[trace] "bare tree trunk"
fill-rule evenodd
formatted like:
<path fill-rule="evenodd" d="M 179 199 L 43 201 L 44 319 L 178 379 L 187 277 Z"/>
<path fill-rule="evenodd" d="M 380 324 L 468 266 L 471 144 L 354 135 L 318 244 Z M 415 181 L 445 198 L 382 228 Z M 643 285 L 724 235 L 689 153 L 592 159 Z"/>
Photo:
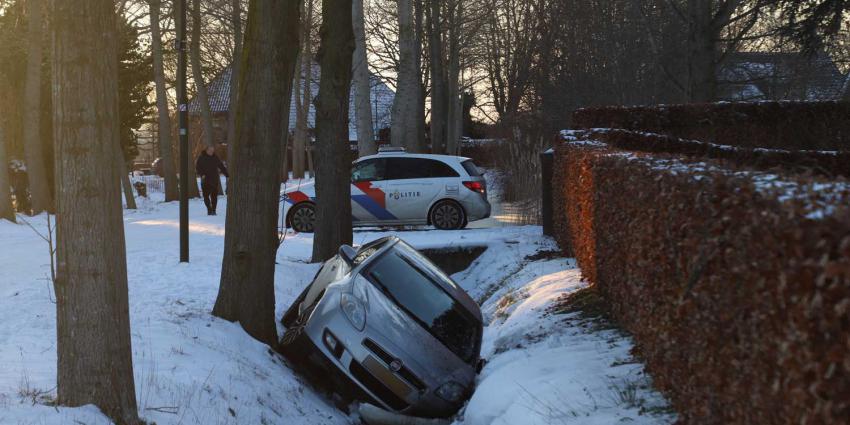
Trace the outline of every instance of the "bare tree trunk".
<path fill-rule="evenodd" d="M 291 105 L 292 96 L 280 99 L 282 103 L 282 118 L 280 124 L 281 130 L 280 144 L 281 148 L 279 168 L 280 171 L 279 182 L 286 182 L 289 176 L 288 153 L 288 149 L 291 137 L 289 129 Z M 298 69 L 297 62 L 294 69 Z M 290 84 L 290 92 L 292 88 Z"/>
<path fill-rule="evenodd" d="M 316 175 L 314 166 L 313 155 L 313 148 L 312 146 L 308 146 L 305 150 L 306 151 L 307 163 L 307 170 L 309 174 L 310 177 L 315 177 Z"/>
<path fill-rule="evenodd" d="M 316 105 L 317 162 L 316 181 L 317 210 L 312 260 L 316 262 L 324 261 L 335 255 L 341 244 L 352 244 L 352 223 L 350 189 L 350 157 L 348 143 L 340 143 L 348 138 L 349 99 L 354 41 L 350 0 L 322 0 L 322 11 L 321 44 L 319 55 L 321 74 L 319 93 Z"/>
<path fill-rule="evenodd" d="M 287 136 L 282 146 L 281 159 L 281 175 L 280 182 L 283 183 L 287 182 L 289 179 L 290 166 L 289 165 L 289 152 L 291 144 L 292 137 L 288 132 Z"/>
<path fill-rule="evenodd" d="M 431 81 L 431 131 L 430 136 L 433 153 L 441 154 L 445 152 L 446 140 L 446 102 L 447 104 L 444 69 L 444 60 L 442 48 L 442 41 L 441 20 L 440 16 L 441 0 L 428 0 L 430 8 L 429 21 L 429 38 Z"/>
<path fill-rule="evenodd" d="M 9 160 L 7 156 L 6 149 L 7 141 L 5 137 L 4 119 L 0 118 L 0 220 L 5 219 L 15 223 L 15 212 L 12 205 L 10 189 L 9 168 Z M 0 117 L 4 114 L 0 112 Z"/>
<path fill-rule="evenodd" d="M 375 154 L 377 150 L 374 138 L 374 130 L 372 121 L 370 75 L 367 58 L 363 0 L 352 0 L 352 20 L 355 42 L 355 47 L 353 59 L 353 78 L 355 89 L 355 105 L 358 146 L 358 153 L 360 157 Z"/>
<path fill-rule="evenodd" d="M 203 71 L 201 61 L 200 43 L 202 19 L 201 14 L 201 0 L 192 0 L 193 5 L 192 12 L 192 35 L 190 48 L 191 64 L 192 71 L 195 88 L 200 109 L 200 113 L 202 126 L 202 140 L 205 147 L 214 147 L 213 131 L 213 121 L 206 84 L 203 77 Z"/>
<path fill-rule="evenodd" d="M 399 40 L 399 64 L 396 95 L 393 105 L 392 116 L 391 142 L 393 146 L 405 147 L 410 152 L 419 152 L 419 138 L 417 132 L 417 101 L 419 97 L 417 93 L 420 89 L 419 70 L 416 65 L 416 58 L 419 54 L 416 44 L 413 21 L 413 0 L 398 0 Z"/>
<path fill-rule="evenodd" d="M 422 70 L 422 40 L 425 32 L 424 25 L 424 0 L 413 0 L 414 14 L 414 49 L 415 53 L 414 57 L 415 63 L 417 86 L 415 105 L 415 128 L 418 146 L 417 152 L 425 152 L 427 149 L 427 145 L 425 125 L 425 104 L 427 85 L 427 76 Z"/>
<path fill-rule="evenodd" d="M 133 194 L 133 190 L 129 176 L 127 165 L 120 147 L 117 150 L 116 166 L 120 177 L 120 183 L 122 187 L 127 209 L 137 209 L 137 205 Z"/>
<path fill-rule="evenodd" d="M 719 34 L 715 34 L 713 18 L 714 14 L 712 6 L 713 1 L 705 0 L 688 0 L 689 36 L 689 59 L 688 64 L 690 101 L 695 102 L 710 102 L 716 99 L 717 78 L 716 74 L 717 58 L 717 45 Z"/>
<path fill-rule="evenodd" d="M 26 5 L 28 9 L 28 39 L 27 72 L 25 82 L 23 128 L 24 148 L 31 199 L 32 214 L 37 214 L 43 211 L 52 211 L 53 209 L 43 149 L 44 142 L 41 136 L 41 98 L 43 42 L 44 34 L 43 4 L 41 0 L 28 0 Z"/>
<path fill-rule="evenodd" d="M 298 45 L 299 0 L 254 0 L 250 3 L 246 33 L 243 66 L 240 78 L 237 113 L 237 137 L 233 161 L 238 171 L 230 180 L 230 193 L 227 205 L 225 243 L 220 286 L 213 314 L 226 320 L 237 322 L 254 338 L 271 345 L 277 344 L 275 316 L 274 285 L 275 256 L 278 244 L 277 233 L 278 208 L 280 185 L 280 156 L 281 124 L 283 111 L 282 100 L 290 97 Z"/>
<path fill-rule="evenodd" d="M 450 4 L 449 9 L 450 13 L 449 18 L 450 29 L 449 38 L 448 90 L 448 99 L 446 152 L 451 155 L 458 155 L 458 143 L 461 136 L 460 119 L 459 121 L 461 107 L 460 94 L 460 34 L 462 30 L 462 1 L 453 0 Z"/>
<path fill-rule="evenodd" d="M 242 31 L 241 8 L 241 0 L 231 0 L 231 25 L 233 26 L 234 42 L 234 52 L 231 64 L 229 103 L 228 119 L 227 124 L 227 158 L 229 170 L 232 174 L 234 171 L 232 162 L 233 154 L 233 148 L 236 138 L 236 111 L 239 75 L 241 67 L 242 53 Z"/>
<path fill-rule="evenodd" d="M 161 40 L 160 19 L 161 0 L 149 0 L 151 35 L 151 44 L 153 60 L 154 77 L 158 118 L 158 139 L 159 155 L 162 165 L 165 187 L 165 202 L 178 200 L 179 195 L 175 161 L 174 157 L 171 133 L 172 129 L 168 103 L 166 83 L 164 69 L 163 49 Z"/>
<path fill-rule="evenodd" d="M 303 76 L 303 52 L 299 52 L 298 58 L 296 62 L 296 68 L 298 75 L 293 88 L 293 99 L 290 99 L 290 103 L 295 102 L 296 115 L 295 132 L 294 130 L 292 149 L 292 168 L 293 178 L 304 178 L 303 155 L 299 156 L 298 151 L 303 152 L 304 143 L 307 133 L 307 115 L 303 106 L 302 93 L 301 89 L 305 83 Z"/>
<path fill-rule="evenodd" d="M 213 123 L 213 119 L 209 101 L 208 91 L 203 76 L 203 69 L 201 61 L 201 54 L 200 50 L 202 17 L 200 8 L 201 4 L 201 0 L 193 0 L 192 19 L 192 36 L 190 50 L 190 57 L 194 83 L 200 110 L 202 133 L 201 135 L 204 147 L 215 147 Z M 194 159 L 191 154 L 189 168 L 194 173 Z M 224 195 L 223 187 L 219 182 L 217 189 L 220 195 Z M 197 176 L 192 174 L 193 181 L 197 181 Z"/>
<path fill-rule="evenodd" d="M 302 26 L 300 54 L 298 60 L 299 77 L 295 87 L 296 117 L 295 133 L 292 148 L 292 166 L 293 178 L 304 178 L 306 149 L 308 134 L 308 125 L 309 109 L 312 102 L 312 68 L 313 62 L 311 37 L 314 2 L 310 0 L 306 0 L 302 5 L 307 19 L 302 20 Z"/>
<path fill-rule="evenodd" d="M 53 71 L 54 139 L 57 143 L 56 168 L 62 190 L 58 191 L 56 299 L 57 303 L 58 403 L 67 406 L 93 404 L 118 423 L 138 424 L 132 361 L 125 242 L 117 167 L 103 165 L 112 163 L 120 154 L 119 137 L 117 36 L 113 3 L 96 0 L 54 0 L 53 5 Z"/>

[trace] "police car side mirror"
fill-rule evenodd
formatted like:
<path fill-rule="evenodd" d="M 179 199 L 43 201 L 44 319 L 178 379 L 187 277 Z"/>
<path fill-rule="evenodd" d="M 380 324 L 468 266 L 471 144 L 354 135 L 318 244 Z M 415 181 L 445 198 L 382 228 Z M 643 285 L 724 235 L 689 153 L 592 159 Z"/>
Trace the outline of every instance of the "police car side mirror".
<path fill-rule="evenodd" d="M 339 256 L 350 266 L 354 266 L 354 259 L 357 253 L 355 249 L 349 245 L 343 244 L 339 249 Z"/>

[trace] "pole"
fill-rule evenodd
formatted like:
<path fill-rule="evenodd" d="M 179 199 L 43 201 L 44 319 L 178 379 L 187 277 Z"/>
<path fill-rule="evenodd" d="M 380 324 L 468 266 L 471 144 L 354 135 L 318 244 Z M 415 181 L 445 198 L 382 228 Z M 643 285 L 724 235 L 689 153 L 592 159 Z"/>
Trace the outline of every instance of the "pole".
<path fill-rule="evenodd" d="M 188 110 L 186 88 L 186 74 L 187 70 L 186 57 L 187 52 L 186 35 L 186 0 L 177 0 L 175 11 L 176 15 L 175 19 L 177 35 L 176 46 L 178 51 L 177 76 L 177 92 L 178 114 L 180 159 L 180 191 L 179 214 L 180 228 L 179 232 L 180 246 L 180 262 L 189 263 L 188 196 L 189 177 L 188 132 Z"/>

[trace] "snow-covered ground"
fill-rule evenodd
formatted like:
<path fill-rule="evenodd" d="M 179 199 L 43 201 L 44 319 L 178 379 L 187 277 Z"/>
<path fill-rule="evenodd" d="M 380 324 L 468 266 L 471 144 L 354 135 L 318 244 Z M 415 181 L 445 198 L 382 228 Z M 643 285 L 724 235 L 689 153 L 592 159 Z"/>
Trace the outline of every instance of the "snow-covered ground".
<path fill-rule="evenodd" d="M 372 230 L 354 231 L 356 245 L 393 232 L 417 247 L 484 246 L 489 247 L 468 269 L 453 276 L 480 303 L 489 325 L 485 330 L 483 355 L 489 361 L 480 375 L 477 392 L 455 420 L 460 424 L 543 424 L 636 422 L 641 423 L 668 423 L 676 419 L 670 415 L 645 413 L 663 410 L 664 399 L 650 389 L 641 365 L 629 357 L 630 339 L 614 331 L 587 331 L 568 316 L 546 312 L 560 297 L 585 286 L 573 261 L 542 254 L 555 250 L 554 241 L 541 235 L 540 227 L 499 227 L 450 232 L 421 229 L 399 232 Z M 190 264 L 178 264 L 178 204 L 141 200 L 138 210 L 125 213 L 133 359 L 140 416 L 158 424 L 346 424 L 360 421 L 337 410 L 330 401 L 317 393 L 266 346 L 248 337 L 239 326 L 210 316 L 217 292 L 223 248 L 224 215 L 208 217 L 200 200 L 190 202 Z M 50 284 L 48 246 L 30 227 L 0 221 L 0 401 L 0 424 L 104 424 L 109 422 L 95 407 L 67 408 L 50 406 L 56 392 L 55 306 Z M 312 236 L 288 234 L 278 256 L 275 284 L 278 318 L 315 273 L 319 265 L 309 264 Z M 42 216 L 28 219 L 35 229 L 46 233 L 46 218 Z M 225 199 L 220 200 L 219 211 L 225 211 Z"/>

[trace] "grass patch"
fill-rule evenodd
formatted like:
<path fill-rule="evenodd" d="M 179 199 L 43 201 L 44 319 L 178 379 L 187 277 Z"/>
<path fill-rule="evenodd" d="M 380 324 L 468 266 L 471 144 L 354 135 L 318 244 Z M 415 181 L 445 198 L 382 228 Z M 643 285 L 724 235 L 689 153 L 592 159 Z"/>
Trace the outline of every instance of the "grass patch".
<path fill-rule="evenodd" d="M 602 327 L 594 330 L 605 329 L 620 329 L 613 320 L 610 311 L 609 305 L 599 292 L 594 284 L 592 285 L 561 297 L 549 310 L 549 314 L 562 315 L 573 314 L 584 322 L 593 322 Z"/>

